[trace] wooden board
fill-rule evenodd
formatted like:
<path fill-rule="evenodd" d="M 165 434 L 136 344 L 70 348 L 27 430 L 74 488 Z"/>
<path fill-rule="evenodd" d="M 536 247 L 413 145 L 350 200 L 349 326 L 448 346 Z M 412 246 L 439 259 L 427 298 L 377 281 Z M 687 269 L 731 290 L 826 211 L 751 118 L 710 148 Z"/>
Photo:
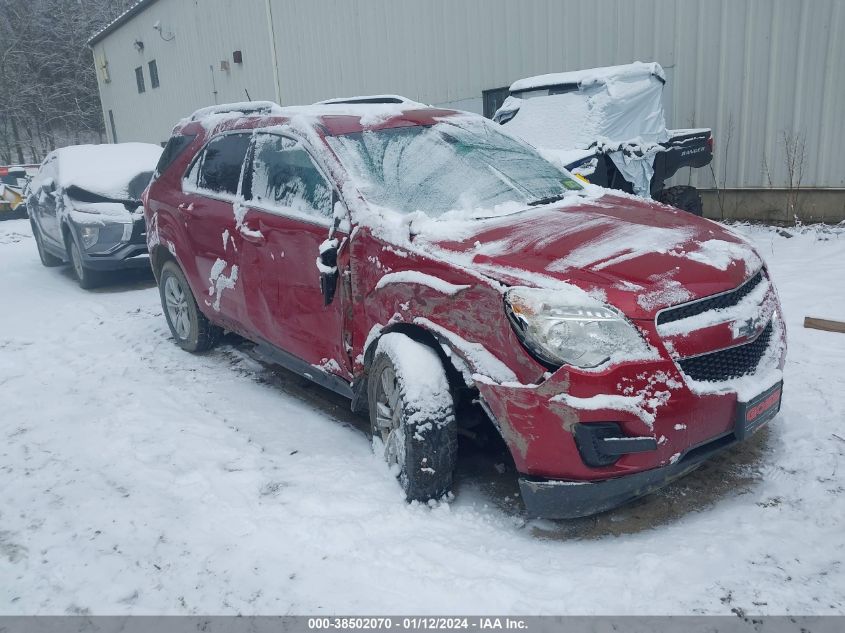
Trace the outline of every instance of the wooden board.
<path fill-rule="evenodd" d="M 845 322 L 841 321 L 823 319 L 812 317 L 805 317 L 804 324 L 804 328 L 810 328 L 833 332 L 845 333 Z"/>

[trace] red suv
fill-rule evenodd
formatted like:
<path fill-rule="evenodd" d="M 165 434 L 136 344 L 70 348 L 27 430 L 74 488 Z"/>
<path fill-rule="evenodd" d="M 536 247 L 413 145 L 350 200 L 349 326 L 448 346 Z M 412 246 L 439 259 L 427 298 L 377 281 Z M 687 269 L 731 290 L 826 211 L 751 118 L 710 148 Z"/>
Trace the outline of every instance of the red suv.
<path fill-rule="evenodd" d="M 580 182 L 483 118 L 386 97 L 291 108 L 256 102 L 201 110 L 176 127 L 144 199 L 151 259 L 167 321 L 178 345 L 191 352 L 207 350 L 225 329 L 249 338 L 263 356 L 351 399 L 353 409 L 369 413 L 375 446 L 393 466 L 409 501 L 441 497 L 451 485 L 462 402 L 478 402 L 512 452 L 528 514 L 565 519 L 599 512 L 649 492 L 695 468 L 705 458 L 747 437 L 776 414 L 780 405 L 786 334 L 776 294 L 760 256 L 741 238 L 720 225 L 671 208 Z"/>

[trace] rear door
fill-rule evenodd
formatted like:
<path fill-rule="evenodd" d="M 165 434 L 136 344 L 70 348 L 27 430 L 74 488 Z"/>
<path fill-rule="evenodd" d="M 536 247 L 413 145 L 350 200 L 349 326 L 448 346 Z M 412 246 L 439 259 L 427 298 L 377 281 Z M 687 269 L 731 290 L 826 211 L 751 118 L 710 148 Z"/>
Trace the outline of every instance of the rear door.
<path fill-rule="evenodd" d="M 235 330 L 242 330 L 245 315 L 243 285 L 240 280 L 239 251 L 241 239 L 235 213 L 242 170 L 252 133 L 223 133 L 212 139 L 198 155 L 183 181 L 184 201 L 177 206 L 184 223 L 193 262 L 184 262 L 191 284 L 204 312 L 215 315 L 215 320 Z"/>
<path fill-rule="evenodd" d="M 320 285 L 320 276 L 317 264 L 321 245 L 328 237 L 333 221 L 333 187 L 300 141 L 279 134 L 257 133 L 255 139 L 251 160 L 244 178 L 243 194 L 245 207 L 244 230 L 261 238 L 244 241 L 241 255 L 251 323 L 265 340 L 302 360 L 344 377 L 349 377 L 349 360 L 343 346 L 343 306 L 346 298 L 340 287 L 332 303 L 325 305 Z M 340 231 L 333 234 L 341 244 L 346 238 Z"/>

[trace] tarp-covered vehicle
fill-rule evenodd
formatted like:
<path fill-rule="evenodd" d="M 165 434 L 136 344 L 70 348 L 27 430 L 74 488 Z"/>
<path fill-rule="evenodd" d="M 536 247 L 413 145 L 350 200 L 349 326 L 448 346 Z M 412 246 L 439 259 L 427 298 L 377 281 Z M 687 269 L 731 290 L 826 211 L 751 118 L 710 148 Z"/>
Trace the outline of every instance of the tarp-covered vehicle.
<path fill-rule="evenodd" d="M 27 205 L 33 232 L 42 263 L 46 266 L 57 266 L 70 261 L 81 287 L 90 289 L 99 283 L 103 271 L 149 266 L 146 243 L 146 231 L 140 199 L 141 194 L 149 182 L 162 151 L 161 147 L 143 142 L 107 145 L 81 145 L 57 149 L 48 155 L 30 184 Z"/>
<path fill-rule="evenodd" d="M 655 199 L 698 215 L 702 215 L 702 203 L 697 190 L 690 186 L 665 187 L 665 182 L 683 167 L 705 167 L 712 160 L 713 142 L 711 129 L 667 130 L 661 96 L 666 77 L 660 64 L 636 62 L 625 65 L 551 74 L 522 79 L 511 85 L 509 96 L 493 117 L 511 133 L 520 137 L 541 150 L 547 158 L 596 184 Z"/>

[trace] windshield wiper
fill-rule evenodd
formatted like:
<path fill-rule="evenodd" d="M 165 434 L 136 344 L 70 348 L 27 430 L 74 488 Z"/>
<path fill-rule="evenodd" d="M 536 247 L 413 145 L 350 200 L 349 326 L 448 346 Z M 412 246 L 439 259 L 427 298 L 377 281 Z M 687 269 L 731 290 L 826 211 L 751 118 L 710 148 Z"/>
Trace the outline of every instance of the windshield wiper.
<path fill-rule="evenodd" d="M 562 193 L 538 199 L 528 203 L 528 206 L 539 206 L 553 203 L 564 199 L 567 193 Z"/>

